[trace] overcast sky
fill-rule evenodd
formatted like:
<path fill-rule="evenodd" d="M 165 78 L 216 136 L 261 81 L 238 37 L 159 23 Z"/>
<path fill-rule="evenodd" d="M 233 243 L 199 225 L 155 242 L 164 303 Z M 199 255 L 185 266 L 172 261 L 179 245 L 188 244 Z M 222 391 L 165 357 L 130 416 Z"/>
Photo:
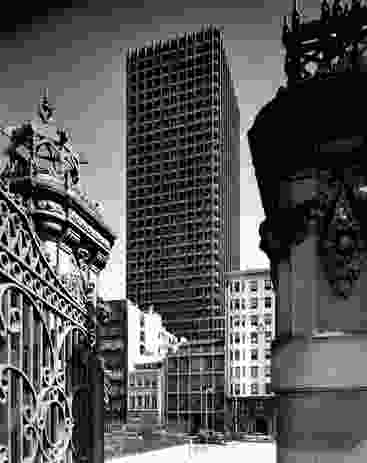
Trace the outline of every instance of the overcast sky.
<path fill-rule="evenodd" d="M 291 12 L 292 0 L 227 0 L 217 7 L 218 1 L 196 0 L 140 0 L 73 2 L 73 8 L 64 0 L 64 8 L 47 9 L 32 1 L 32 16 L 18 4 L 7 3 L 7 12 L 2 17 L 0 31 L 0 121 L 17 122 L 32 118 L 42 89 L 48 86 L 50 102 L 56 105 L 56 123 L 71 130 L 74 148 L 87 154 L 89 166 L 82 166 L 81 180 L 90 197 L 103 203 L 106 221 L 119 236 L 107 268 L 102 279 L 104 296 L 112 298 L 125 296 L 125 209 L 124 88 L 125 84 L 124 55 L 129 47 L 140 47 L 150 40 L 165 39 L 178 32 L 198 30 L 202 24 L 214 24 L 223 26 L 225 43 L 232 66 L 232 73 L 240 103 L 242 129 L 248 131 L 258 111 L 273 96 L 284 81 L 283 66 L 283 52 L 280 39 L 282 16 Z M 268 266 L 268 260 L 258 248 L 258 226 L 264 216 L 245 137 L 241 147 L 241 248 L 241 268 Z M 319 14 L 319 0 L 310 0 L 303 3 L 305 16 L 313 17 Z M 278 158 L 279 154 L 269 151 L 269 165 Z"/>

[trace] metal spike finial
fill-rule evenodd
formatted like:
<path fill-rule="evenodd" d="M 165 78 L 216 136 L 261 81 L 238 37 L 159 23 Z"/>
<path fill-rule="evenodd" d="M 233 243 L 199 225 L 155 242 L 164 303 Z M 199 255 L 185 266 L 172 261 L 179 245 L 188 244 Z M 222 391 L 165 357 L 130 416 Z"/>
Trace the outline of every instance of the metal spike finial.
<path fill-rule="evenodd" d="M 352 11 L 356 11 L 360 10 L 361 6 L 362 8 L 361 0 L 352 0 L 351 3 L 351 9 Z"/>
<path fill-rule="evenodd" d="M 43 89 L 43 94 L 42 92 L 41 98 L 38 109 L 38 115 L 43 123 L 47 124 L 48 123 L 53 120 L 53 116 L 55 109 L 50 105 L 48 97 L 48 89 L 47 87 Z"/>
<path fill-rule="evenodd" d="M 330 15 L 330 6 L 328 2 L 328 0 L 322 0 L 321 5 L 321 21 L 325 21 L 329 19 Z"/>
<path fill-rule="evenodd" d="M 286 42 L 287 43 L 290 31 L 289 25 L 288 24 L 288 20 L 287 16 L 285 16 L 283 17 L 282 34 L 282 42 L 284 46 L 286 46 Z"/>
<path fill-rule="evenodd" d="M 339 17 L 343 15 L 343 10 L 342 1 L 340 0 L 334 0 L 333 6 L 332 8 L 332 12 L 334 17 Z"/>
<path fill-rule="evenodd" d="M 292 19 L 292 31 L 297 30 L 300 24 L 300 21 L 301 17 L 298 8 L 298 1 L 296 0 L 294 0 L 293 4 Z"/>

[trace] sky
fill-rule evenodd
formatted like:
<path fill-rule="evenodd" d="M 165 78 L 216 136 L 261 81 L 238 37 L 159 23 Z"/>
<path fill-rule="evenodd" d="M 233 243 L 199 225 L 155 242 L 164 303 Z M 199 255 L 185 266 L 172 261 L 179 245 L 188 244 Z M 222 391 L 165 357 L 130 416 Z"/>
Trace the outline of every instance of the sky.
<path fill-rule="evenodd" d="M 242 130 L 246 132 L 251 126 L 257 113 L 275 94 L 277 90 L 285 81 L 283 69 L 284 54 L 281 43 L 282 16 L 291 13 L 292 0 L 227 0 L 220 5 L 216 0 L 174 0 L 72 1 L 63 0 L 63 8 L 47 8 L 32 2 L 32 12 L 10 2 L 0 28 L 0 123 L 19 123 L 33 118 L 42 90 L 47 86 L 50 102 L 56 106 L 55 118 L 57 125 L 70 129 L 74 149 L 86 153 L 89 164 L 81 167 L 81 181 L 90 198 L 102 202 L 105 220 L 118 237 L 108 264 L 101 277 L 101 294 L 108 299 L 125 297 L 125 107 L 125 55 L 129 47 L 140 47 L 152 40 L 166 39 L 180 32 L 198 30 L 202 24 L 215 24 L 224 28 L 225 45 L 231 64 L 232 74 L 240 104 Z M 268 259 L 259 248 L 258 228 L 264 216 L 247 142 L 246 135 L 241 144 L 241 246 L 239 250 L 242 269 L 269 266 Z M 304 1 L 300 11 L 307 17 L 319 17 L 319 0 Z M 276 161 L 279 153 L 269 152 L 269 163 Z"/>

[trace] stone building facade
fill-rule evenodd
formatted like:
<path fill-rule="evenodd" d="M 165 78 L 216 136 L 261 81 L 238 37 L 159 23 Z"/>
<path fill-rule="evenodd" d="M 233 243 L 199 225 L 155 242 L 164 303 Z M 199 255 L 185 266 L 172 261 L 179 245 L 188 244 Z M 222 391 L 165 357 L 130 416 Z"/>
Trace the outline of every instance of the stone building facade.
<path fill-rule="evenodd" d="M 271 390 L 271 344 L 275 334 L 275 297 L 269 269 L 253 269 L 244 271 L 226 273 L 226 396 L 230 402 L 232 420 L 232 427 L 234 431 L 250 433 L 258 432 L 266 434 L 273 432 L 274 410 L 273 411 L 274 395 Z"/>

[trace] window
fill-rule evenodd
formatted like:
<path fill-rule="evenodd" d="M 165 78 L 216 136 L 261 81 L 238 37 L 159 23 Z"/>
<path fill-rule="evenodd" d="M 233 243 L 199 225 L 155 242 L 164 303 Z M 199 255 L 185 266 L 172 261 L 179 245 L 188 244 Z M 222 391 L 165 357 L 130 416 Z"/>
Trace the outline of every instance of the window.
<path fill-rule="evenodd" d="M 246 320 L 247 319 L 243 318 L 242 323 L 242 327 L 245 327 L 246 325 Z"/>
<path fill-rule="evenodd" d="M 240 292 L 240 283 L 239 281 L 235 281 L 234 284 L 234 291 L 236 292 Z"/>
<path fill-rule="evenodd" d="M 256 309 L 258 306 L 258 299 L 256 297 L 252 297 L 250 300 L 250 305 L 251 309 Z"/>
<path fill-rule="evenodd" d="M 150 398 L 148 394 L 145 394 L 144 397 L 144 408 L 147 409 L 149 408 L 150 402 L 149 398 Z"/>
<path fill-rule="evenodd" d="M 233 344 L 233 334 L 230 334 L 230 344 Z"/>
<path fill-rule="evenodd" d="M 144 386 L 146 387 L 150 387 L 150 379 L 147 377 L 145 377 L 144 382 Z"/>
<path fill-rule="evenodd" d="M 241 302 L 241 307 L 242 311 L 245 311 L 246 306 L 245 305 L 245 301 L 243 298 Z"/>
<path fill-rule="evenodd" d="M 236 378 L 240 378 L 240 367 L 236 367 L 235 370 L 235 376 Z"/>
<path fill-rule="evenodd" d="M 242 368 L 242 375 L 245 376 L 246 376 L 246 368 L 244 365 Z"/>
<path fill-rule="evenodd" d="M 231 349 L 230 354 L 230 361 L 233 361 L 233 352 Z"/>
<path fill-rule="evenodd" d="M 251 326 L 257 327 L 258 325 L 258 316 L 256 315 L 251 315 Z"/>
<path fill-rule="evenodd" d="M 253 332 L 251 334 L 251 344 L 257 344 L 258 342 L 258 334 Z"/>
<path fill-rule="evenodd" d="M 268 315 L 264 317 L 264 322 L 266 326 L 270 326 L 272 323 L 272 317 Z"/>
<path fill-rule="evenodd" d="M 234 357 L 235 355 L 235 361 L 239 361 L 240 359 L 240 352 L 239 350 L 235 350 Z"/>
<path fill-rule="evenodd" d="M 134 375 L 130 375 L 130 381 L 129 383 L 132 388 L 135 384 L 135 382 Z"/>
<path fill-rule="evenodd" d="M 271 349 L 265 349 L 265 359 L 270 359 L 271 357 Z"/>
<path fill-rule="evenodd" d="M 239 327 L 240 325 L 240 319 L 238 318 L 237 317 L 234 321 L 234 327 Z"/>
<path fill-rule="evenodd" d="M 251 377 L 253 378 L 257 378 L 258 376 L 258 367 L 256 366 L 252 366 L 251 369 Z"/>
<path fill-rule="evenodd" d="M 272 306 L 272 298 L 268 296 L 266 297 L 265 298 L 265 308 L 271 308 Z"/>
<path fill-rule="evenodd" d="M 240 335 L 239 333 L 235 333 L 234 337 L 234 341 L 236 344 L 240 343 Z"/>
<path fill-rule="evenodd" d="M 270 279 L 266 279 L 264 283 L 265 290 L 271 290 L 272 288 L 272 283 Z"/>
<path fill-rule="evenodd" d="M 266 341 L 270 341 L 272 338 L 272 332 L 270 331 L 266 331 L 265 333 L 265 337 Z"/>
<path fill-rule="evenodd" d="M 271 394 L 272 392 L 271 383 L 266 383 L 265 386 L 265 394 Z"/>
<path fill-rule="evenodd" d="M 137 379 L 137 385 L 138 387 L 142 387 L 143 385 L 143 381 L 141 376 L 138 376 Z"/>
<path fill-rule="evenodd" d="M 141 344 L 139 350 L 141 355 L 143 355 L 145 352 L 145 347 L 142 343 L 142 346 Z"/>
<path fill-rule="evenodd" d="M 242 356 L 243 360 L 245 360 L 246 355 L 246 351 L 244 348 L 242 352 L 243 358 Z"/>
<path fill-rule="evenodd" d="M 258 394 L 259 390 L 259 386 L 258 383 L 255 383 L 251 384 L 251 393 L 254 394 Z"/>
<path fill-rule="evenodd" d="M 144 331 L 141 331 L 140 334 L 140 342 L 144 343 L 145 341 L 145 335 Z"/>
<path fill-rule="evenodd" d="M 246 342 L 246 335 L 247 334 L 243 333 L 242 338 L 242 343 L 245 344 Z"/>
<path fill-rule="evenodd" d="M 139 395 L 138 397 L 137 395 L 137 408 L 141 408 L 143 405 L 143 397 Z"/>
<path fill-rule="evenodd" d="M 245 283 L 245 280 L 242 280 L 242 290 L 244 293 L 245 290 L 245 285 L 246 287 Z"/>
<path fill-rule="evenodd" d="M 244 382 L 242 385 L 242 394 L 245 395 L 246 395 L 246 385 Z"/>
<path fill-rule="evenodd" d="M 251 360 L 258 360 L 258 350 L 256 349 L 251 349 Z"/>
<path fill-rule="evenodd" d="M 250 290 L 255 292 L 256 291 L 258 290 L 258 284 L 257 280 L 251 280 L 250 283 Z"/>
<path fill-rule="evenodd" d="M 129 401 L 129 407 L 130 409 L 134 409 L 135 407 L 135 398 L 134 396 L 130 396 Z"/>
<path fill-rule="evenodd" d="M 235 383 L 234 388 L 235 395 L 239 395 L 240 393 L 240 384 L 236 384 Z"/>
<path fill-rule="evenodd" d="M 240 309 L 240 301 L 239 299 L 235 299 L 234 304 L 234 309 L 237 311 L 241 310 Z"/>
<path fill-rule="evenodd" d="M 140 320 L 140 326 L 143 327 L 144 327 L 145 323 L 145 319 L 144 315 L 141 315 Z"/>
<path fill-rule="evenodd" d="M 157 397 L 154 393 L 151 397 L 152 403 L 152 408 L 155 409 L 159 406 L 158 405 Z"/>
<path fill-rule="evenodd" d="M 270 377 L 271 375 L 271 367 L 269 366 L 265 366 L 264 370 L 265 374 L 266 377 Z"/>

